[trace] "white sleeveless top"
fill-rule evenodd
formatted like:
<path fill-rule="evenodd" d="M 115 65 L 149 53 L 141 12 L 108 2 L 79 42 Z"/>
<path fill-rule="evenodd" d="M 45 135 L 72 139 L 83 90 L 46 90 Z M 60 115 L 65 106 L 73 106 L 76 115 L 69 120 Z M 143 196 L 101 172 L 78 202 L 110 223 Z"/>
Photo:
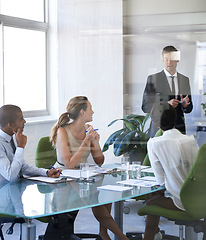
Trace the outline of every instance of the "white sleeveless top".
<path fill-rule="evenodd" d="M 64 127 L 67 133 L 68 137 L 68 144 L 70 149 L 71 157 L 77 152 L 81 145 L 83 141 L 84 140 L 79 140 L 75 138 L 74 137 L 71 133 L 69 129 L 68 125 L 64 126 Z M 80 163 L 85 163 L 88 157 L 91 152 L 91 147 L 92 146 L 88 145 L 85 150 L 83 155 L 79 163 L 75 168 L 79 168 Z M 66 168 L 63 163 L 60 157 L 57 148 L 57 161 L 54 166 L 55 168 L 66 169 Z M 85 126 L 85 131 L 89 127 L 86 123 Z"/>

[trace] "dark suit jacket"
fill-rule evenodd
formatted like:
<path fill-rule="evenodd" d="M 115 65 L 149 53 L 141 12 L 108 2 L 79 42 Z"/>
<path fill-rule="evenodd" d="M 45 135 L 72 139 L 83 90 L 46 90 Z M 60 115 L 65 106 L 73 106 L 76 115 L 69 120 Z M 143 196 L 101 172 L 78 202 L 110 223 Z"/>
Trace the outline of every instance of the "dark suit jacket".
<path fill-rule="evenodd" d="M 159 126 L 160 117 L 162 112 L 168 105 L 168 101 L 176 97 L 172 95 L 168 81 L 164 71 L 162 71 L 156 74 L 148 76 L 147 83 L 144 91 L 142 105 L 142 110 L 146 113 L 150 113 L 151 119 L 152 119 L 151 132 L 150 136 L 154 135 L 157 130 Z M 182 94 L 183 98 L 188 95 L 190 100 L 190 104 L 187 108 L 183 108 L 181 104 L 176 107 L 177 117 L 176 124 L 176 128 L 180 130 L 183 133 L 185 133 L 185 126 L 184 113 L 189 113 L 192 111 L 193 107 L 191 96 L 190 84 L 189 83 L 189 78 L 177 72 L 178 86 L 179 91 L 177 99 L 180 100 L 180 94 Z"/>

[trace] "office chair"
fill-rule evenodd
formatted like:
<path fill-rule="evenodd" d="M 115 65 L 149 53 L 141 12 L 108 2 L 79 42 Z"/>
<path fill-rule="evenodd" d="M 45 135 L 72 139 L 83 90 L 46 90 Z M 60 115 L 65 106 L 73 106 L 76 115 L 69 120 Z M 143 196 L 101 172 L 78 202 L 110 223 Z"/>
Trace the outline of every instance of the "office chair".
<path fill-rule="evenodd" d="M 48 169 L 52 168 L 49 166 L 52 165 L 56 162 L 57 158 L 56 155 L 56 151 L 53 147 L 50 141 L 48 136 L 44 137 L 42 137 L 39 141 L 37 145 L 37 147 L 35 157 L 35 163 L 36 167 L 44 168 Z"/>
<path fill-rule="evenodd" d="M 37 146 L 35 157 L 35 163 L 36 167 L 44 168 L 48 169 L 52 168 L 49 166 L 55 164 L 55 163 L 57 159 L 56 152 L 51 143 L 48 136 L 41 138 L 38 143 Z M 38 220 L 45 223 L 53 222 L 54 226 L 58 228 L 58 225 L 61 226 L 67 221 L 72 222 L 74 226 L 74 222 L 76 215 L 69 212 L 70 213 L 60 215 L 56 215 L 52 217 L 44 217 L 36 219 Z M 84 238 L 97 238 L 100 236 L 97 234 L 90 234 L 84 233 L 80 234 L 76 233 L 70 238 L 76 240 Z M 42 188 L 42 186 L 38 186 L 39 191 L 45 193 L 45 192 L 46 187 Z M 39 236 L 39 239 L 44 239 L 44 236 Z M 61 224 L 58 223 L 61 222 Z"/>
<path fill-rule="evenodd" d="M 180 193 L 180 197 L 183 205 L 186 211 L 171 210 L 158 206 L 152 205 L 144 207 L 138 210 L 138 214 L 141 216 L 149 214 L 153 214 L 159 216 L 165 217 L 179 225 L 184 226 L 182 225 L 193 227 L 196 233 L 203 232 L 203 239 L 206 239 L 206 179 L 205 172 L 206 166 L 206 143 L 200 147 L 192 167 L 181 189 Z M 180 235 L 178 239 L 183 240 L 183 228 L 181 227 Z"/>
<path fill-rule="evenodd" d="M 21 240 L 22 224 L 26 221 L 22 218 L 18 217 L 13 217 L 9 215 L 4 214 L 0 214 L 0 236 L 1 240 L 4 240 L 5 239 L 3 233 L 2 229 L 5 223 L 11 223 L 11 226 L 7 229 L 6 233 L 10 235 L 11 234 L 13 234 L 13 228 L 16 223 L 20 223 L 20 240 Z"/>

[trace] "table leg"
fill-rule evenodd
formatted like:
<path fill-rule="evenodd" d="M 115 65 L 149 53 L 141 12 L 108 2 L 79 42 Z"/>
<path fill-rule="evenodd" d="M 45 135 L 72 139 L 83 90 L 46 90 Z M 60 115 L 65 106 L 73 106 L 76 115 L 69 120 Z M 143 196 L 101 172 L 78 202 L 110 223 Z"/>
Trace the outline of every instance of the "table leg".
<path fill-rule="evenodd" d="M 189 226 L 185 226 L 185 240 L 198 240 L 198 233 L 195 233 L 193 227 Z"/>
<path fill-rule="evenodd" d="M 124 201 L 118 201 L 120 202 L 115 202 L 114 205 L 114 219 L 117 224 L 122 231 L 123 231 L 123 209 Z M 113 239 L 117 240 L 119 239 L 115 236 L 115 238 Z"/>
<path fill-rule="evenodd" d="M 36 240 L 36 225 L 30 221 L 32 220 L 31 219 L 27 219 L 25 220 L 26 222 L 22 224 L 22 240 Z"/>

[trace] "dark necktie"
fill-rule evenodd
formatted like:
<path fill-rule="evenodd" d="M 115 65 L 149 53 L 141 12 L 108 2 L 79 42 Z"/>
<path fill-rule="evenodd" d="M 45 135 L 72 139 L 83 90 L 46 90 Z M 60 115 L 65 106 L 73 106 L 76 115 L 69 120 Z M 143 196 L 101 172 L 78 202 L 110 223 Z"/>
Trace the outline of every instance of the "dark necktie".
<path fill-rule="evenodd" d="M 13 138 L 12 137 L 10 143 L 13 150 L 13 152 L 14 154 L 16 150 L 16 146 L 15 146 Z"/>
<path fill-rule="evenodd" d="M 174 76 L 171 76 L 172 84 L 172 95 L 175 95 L 175 87 L 174 80 Z"/>

